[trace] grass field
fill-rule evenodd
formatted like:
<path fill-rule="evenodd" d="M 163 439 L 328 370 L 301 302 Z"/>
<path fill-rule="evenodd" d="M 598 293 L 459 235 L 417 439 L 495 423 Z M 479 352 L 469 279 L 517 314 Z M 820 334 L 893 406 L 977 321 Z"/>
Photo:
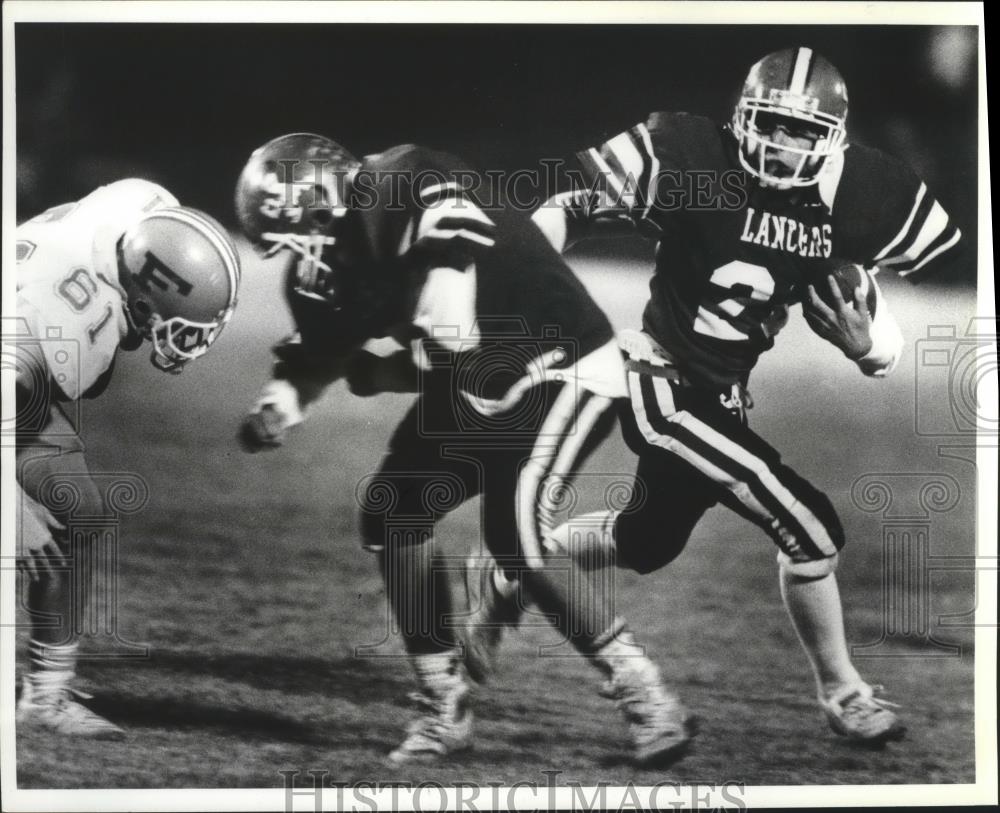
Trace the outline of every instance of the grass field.
<path fill-rule="evenodd" d="M 557 642 L 553 633 L 533 624 L 508 637 L 498 678 L 476 695 L 478 742 L 470 754 L 433 767 L 389 768 L 383 757 L 400 740 L 409 712 L 410 671 L 395 637 L 378 648 L 379 658 L 356 658 L 355 648 L 385 638 L 386 616 L 381 579 L 356 537 L 355 484 L 376 467 L 389 434 L 409 397 L 353 398 L 338 384 L 280 452 L 244 457 L 233 440 L 237 419 L 253 399 L 268 367 L 268 346 L 288 329 L 274 268 L 247 256 L 241 306 L 211 354 L 175 379 L 155 372 L 142 353 L 120 360 L 117 377 L 101 400 L 86 405 L 83 434 L 94 471 L 139 473 L 150 485 L 150 504 L 123 521 L 118 606 L 120 636 L 149 646 L 148 658 L 91 660 L 81 664 L 81 685 L 96 694 L 94 705 L 129 731 L 126 743 L 69 742 L 28 732 L 17 738 L 20 787 L 280 787 L 279 770 L 326 769 L 336 781 L 543 782 L 542 770 L 561 770 L 560 782 L 741 782 L 752 785 L 974 782 L 973 640 L 969 628 L 940 626 L 939 615 L 970 612 L 976 604 L 971 570 L 931 573 L 928 612 L 935 638 L 961 646 L 960 656 L 930 657 L 938 651 L 914 636 L 858 661 L 864 675 L 885 685 L 911 726 L 907 741 L 876 753 L 837 740 L 819 718 L 806 662 L 780 604 L 773 547 L 761 532 L 719 508 L 704 518 L 681 559 L 654 575 L 616 574 L 618 603 L 672 683 L 701 718 L 700 735 L 689 757 L 666 771 L 639 771 L 627 763 L 624 726 L 611 703 L 597 696 L 598 676 L 579 658 L 538 657 L 539 647 Z M 809 332 L 798 314 L 754 375 L 752 425 L 784 453 L 789 463 L 830 493 L 850 539 L 839 573 L 850 640 L 858 645 L 878 640 L 883 626 L 883 531 L 896 519 L 860 510 L 850 499 L 852 483 L 864 474 L 914 475 L 895 479 L 894 511 L 910 511 L 924 478 L 947 473 L 961 489 L 954 507 L 926 519 L 933 557 L 973 554 L 974 467 L 938 452 L 940 440 L 915 433 L 915 342 L 933 325 L 955 325 L 961 335 L 974 308 L 971 292 L 915 289 L 891 280 L 884 284 L 909 342 L 908 354 L 890 380 L 872 381 Z M 618 326 L 635 326 L 647 291 L 643 269 L 579 258 L 573 262 Z M 460 557 L 479 544 L 476 504 L 464 507 L 441 524 L 440 551 Z M 629 474 L 634 463 L 617 436 L 594 456 L 591 472 Z M 940 424 L 952 419 L 946 399 L 928 396 L 922 377 L 919 408 Z M 18 634 L 20 667 L 26 632 Z"/>

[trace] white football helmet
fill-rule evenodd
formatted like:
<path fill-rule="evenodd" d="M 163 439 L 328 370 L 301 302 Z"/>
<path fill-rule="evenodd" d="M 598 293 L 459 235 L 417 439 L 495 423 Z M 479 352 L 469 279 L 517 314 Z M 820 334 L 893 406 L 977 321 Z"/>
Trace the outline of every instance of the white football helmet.
<path fill-rule="evenodd" d="M 204 355 L 230 318 L 236 305 L 241 272 L 237 251 L 227 232 L 217 221 L 199 210 L 178 206 L 158 209 L 145 215 L 127 230 L 118 244 L 118 277 L 126 296 L 127 312 L 137 332 L 154 344 L 150 360 L 159 370 L 178 373 L 187 362 Z"/>

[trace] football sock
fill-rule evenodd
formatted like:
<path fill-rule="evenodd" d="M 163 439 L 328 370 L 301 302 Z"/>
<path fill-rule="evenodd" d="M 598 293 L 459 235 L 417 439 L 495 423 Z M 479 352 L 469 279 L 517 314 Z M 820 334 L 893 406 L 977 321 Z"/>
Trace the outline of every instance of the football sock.
<path fill-rule="evenodd" d="M 461 661 L 459 649 L 450 649 L 440 652 L 413 655 L 411 659 L 415 673 L 421 686 L 433 690 L 438 687 L 443 688 L 462 682 L 463 678 L 459 666 Z"/>
<path fill-rule="evenodd" d="M 28 641 L 28 650 L 30 669 L 27 679 L 31 681 L 36 697 L 58 693 L 65 689 L 74 676 L 77 659 L 78 643 L 52 645 L 43 643 L 33 638 Z"/>
<path fill-rule="evenodd" d="M 812 667 L 817 684 L 818 692 L 825 697 L 833 690 L 843 685 L 863 682 L 850 660 L 846 639 L 839 591 L 835 575 L 831 573 L 819 579 L 809 579 L 795 575 L 782 567 L 780 578 L 781 594 L 787 610 Z"/>
<path fill-rule="evenodd" d="M 394 614 L 407 651 L 412 655 L 438 653 L 453 648 L 456 643 L 454 631 L 446 622 L 452 614 L 452 610 L 448 572 L 442 567 L 435 567 L 433 561 L 433 545 L 429 542 L 413 544 L 388 544 L 380 556 L 387 597 Z"/>

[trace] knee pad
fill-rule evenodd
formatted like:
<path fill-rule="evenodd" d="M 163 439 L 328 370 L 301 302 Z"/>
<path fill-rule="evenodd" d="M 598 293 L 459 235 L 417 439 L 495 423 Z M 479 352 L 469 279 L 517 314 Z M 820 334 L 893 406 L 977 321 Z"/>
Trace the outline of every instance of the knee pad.
<path fill-rule="evenodd" d="M 839 554 L 821 559 L 796 561 L 780 550 L 777 557 L 780 569 L 784 572 L 806 580 L 813 580 L 823 578 L 835 572 L 839 561 Z"/>

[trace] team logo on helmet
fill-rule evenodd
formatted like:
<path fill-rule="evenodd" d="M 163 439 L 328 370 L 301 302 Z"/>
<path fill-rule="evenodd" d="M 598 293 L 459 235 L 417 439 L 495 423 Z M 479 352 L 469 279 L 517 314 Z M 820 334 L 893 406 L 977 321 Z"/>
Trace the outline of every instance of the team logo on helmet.
<path fill-rule="evenodd" d="M 119 276 L 126 295 L 128 312 L 138 331 L 153 344 L 151 360 L 156 368 L 169 372 L 179 372 L 186 363 L 204 354 L 229 320 L 235 307 L 241 274 L 239 259 L 231 239 L 223 227 L 205 213 L 186 207 L 167 207 L 146 214 L 123 236 L 118 249 Z"/>

